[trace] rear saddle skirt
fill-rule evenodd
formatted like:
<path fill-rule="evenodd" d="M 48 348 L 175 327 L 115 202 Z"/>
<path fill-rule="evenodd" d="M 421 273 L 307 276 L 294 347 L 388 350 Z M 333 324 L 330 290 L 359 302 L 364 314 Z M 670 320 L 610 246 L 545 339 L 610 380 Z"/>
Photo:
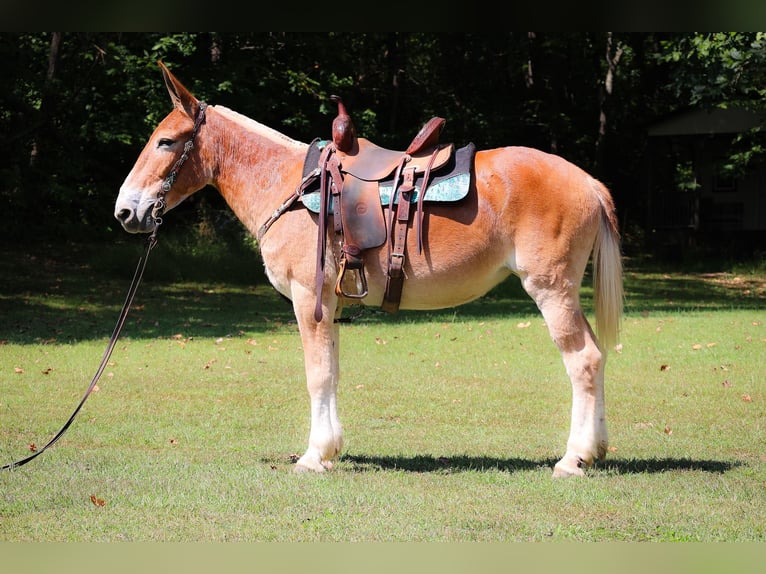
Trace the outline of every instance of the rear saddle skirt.
<path fill-rule="evenodd" d="M 424 202 L 454 202 L 463 199 L 470 189 L 475 148 L 472 143 L 456 150 L 453 144 L 438 144 L 438 134 L 446 120 L 434 118 L 426 124 L 406 151 L 384 149 L 364 138 L 355 138 L 346 151 L 342 151 L 331 141 L 316 139 L 307 151 L 298 199 L 311 211 L 318 214 L 319 226 L 317 244 L 317 306 L 314 318 L 321 321 L 321 287 L 324 281 L 324 264 L 327 222 L 331 215 L 335 232 L 343 236 L 340 260 L 340 268 L 335 287 L 337 296 L 351 299 L 362 299 L 368 294 L 364 268 L 364 251 L 388 243 L 388 260 L 387 280 L 382 309 L 392 313 L 398 311 L 404 277 L 403 270 L 407 229 L 410 223 L 410 205 L 415 204 L 418 253 L 422 250 L 422 223 Z M 355 277 L 346 277 L 348 271 L 355 271 Z M 353 283 L 353 289 L 347 288 L 348 283 Z"/>

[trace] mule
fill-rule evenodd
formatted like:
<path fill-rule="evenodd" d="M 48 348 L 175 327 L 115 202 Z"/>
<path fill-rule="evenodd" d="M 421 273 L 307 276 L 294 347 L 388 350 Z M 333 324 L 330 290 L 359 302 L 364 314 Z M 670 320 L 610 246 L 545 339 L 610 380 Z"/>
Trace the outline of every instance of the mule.
<path fill-rule="evenodd" d="M 606 456 L 608 445 L 604 393 L 604 375 L 607 352 L 618 340 L 623 309 L 623 278 L 619 228 L 613 199 L 605 186 L 580 168 L 558 156 L 527 147 L 506 147 L 476 151 L 473 161 L 474 172 L 468 197 L 455 204 L 433 203 L 425 205 L 422 253 L 416 255 L 415 234 L 409 234 L 400 309 L 429 310 L 454 307 L 479 298 L 513 274 L 536 304 L 561 355 L 572 388 L 571 421 L 565 454 L 553 467 L 553 477 L 582 476 L 585 469 Z M 311 418 L 307 449 L 294 465 L 294 471 L 327 471 L 343 450 L 343 430 L 338 412 L 339 358 L 339 318 L 344 305 L 351 303 L 333 289 L 339 269 L 338 242 L 330 225 L 326 235 L 325 279 L 319 294 L 316 285 L 317 214 L 303 208 L 284 209 L 285 197 L 301 183 L 304 160 L 309 146 L 225 107 L 202 103 L 159 61 L 173 108 L 155 129 L 120 188 L 114 215 L 128 233 L 151 233 L 160 222 L 156 203 L 161 199 L 162 210 L 170 210 L 206 185 L 216 188 L 245 227 L 255 235 L 268 220 L 270 227 L 259 238 L 259 249 L 268 279 L 276 290 L 291 301 L 302 341 Z M 381 306 L 386 279 L 387 251 L 383 245 L 363 253 L 368 292 L 359 305 Z M 579 292 L 592 256 L 596 336 L 582 308 Z M 320 320 L 315 315 L 315 306 L 321 305 Z"/>

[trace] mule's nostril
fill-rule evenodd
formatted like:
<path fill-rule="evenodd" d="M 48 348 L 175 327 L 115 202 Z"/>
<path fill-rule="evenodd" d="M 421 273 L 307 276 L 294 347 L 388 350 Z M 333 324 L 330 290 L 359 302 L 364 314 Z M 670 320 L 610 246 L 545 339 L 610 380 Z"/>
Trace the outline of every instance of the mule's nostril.
<path fill-rule="evenodd" d="M 125 208 L 123 208 L 117 212 L 115 216 L 120 222 L 124 223 L 129 220 L 132 214 L 132 210 Z"/>

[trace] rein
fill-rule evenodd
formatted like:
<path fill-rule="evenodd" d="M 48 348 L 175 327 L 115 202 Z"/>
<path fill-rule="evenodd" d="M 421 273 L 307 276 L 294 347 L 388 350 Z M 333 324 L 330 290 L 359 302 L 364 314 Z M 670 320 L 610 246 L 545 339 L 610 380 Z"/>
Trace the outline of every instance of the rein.
<path fill-rule="evenodd" d="M 194 146 L 194 140 L 201 125 L 205 120 L 205 110 L 207 106 L 206 102 L 201 102 L 196 116 L 193 130 L 189 140 L 185 143 L 183 153 L 173 166 L 162 184 L 153 207 L 151 215 L 155 222 L 154 228 L 147 241 L 146 252 L 139 259 L 124 303 L 100 364 L 87 389 L 82 398 L 70 417 L 58 432 L 41 448 L 35 451 L 32 455 L 17 461 L 3 465 L 0 470 L 11 470 L 24 465 L 31 461 L 55 444 L 68 429 L 97 384 L 106 366 L 119 337 L 141 280 L 151 251 L 157 245 L 157 233 L 162 221 L 162 216 L 166 208 L 165 196 L 170 190 L 176 179 L 181 166 L 187 161 L 189 154 Z"/>

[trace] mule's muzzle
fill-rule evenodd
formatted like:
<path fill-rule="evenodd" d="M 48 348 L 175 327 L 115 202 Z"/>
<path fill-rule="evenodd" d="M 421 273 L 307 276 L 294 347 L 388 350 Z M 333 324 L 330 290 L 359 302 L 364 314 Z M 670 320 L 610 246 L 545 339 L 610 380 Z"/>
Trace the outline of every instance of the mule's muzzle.
<path fill-rule="evenodd" d="M 132 233 L 147 233 L 153 231 L 155 225 L 155 221 L 151 214 L 151 210 L 145 211 L 142 216 L 134 209 L 127 207 L 117 207 L 114 214 L 115 218 L 119 221 L 125 231 Z"/>

